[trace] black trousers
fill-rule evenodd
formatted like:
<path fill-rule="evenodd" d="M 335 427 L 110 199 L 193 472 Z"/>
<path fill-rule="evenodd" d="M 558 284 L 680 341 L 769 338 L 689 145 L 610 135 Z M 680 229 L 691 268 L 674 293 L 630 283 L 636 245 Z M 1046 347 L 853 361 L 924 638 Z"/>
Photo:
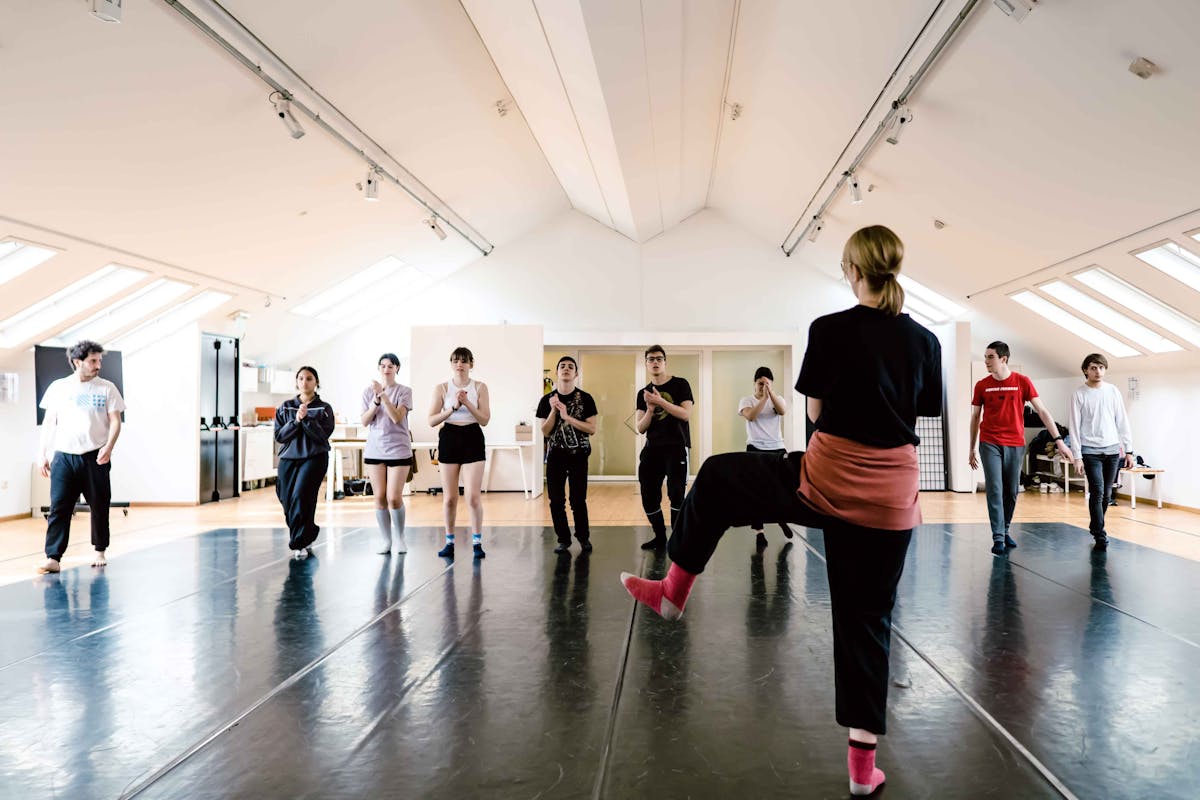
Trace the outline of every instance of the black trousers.
<path fill-rule="evenodd" d="M 280 459 L 276 486 L 277 494 L 284 511 L 290 534 L 289 548 L 293 550 L 305 549 L 315 541 L 319 532 L 319 526 L 314 522 L 321 484 L 328 466 L 329 453 L 302 459 Z"/>
<path fill-rule="evenodd" d="M 98 449 L 83 454 L 57 453 L 51 465 L 51 494 L 45 546 L 45 552 L 48 558 L 60 560 L 68 546 L 71 520 L 77 500 L 82 493 L 90 509 L 92 546 L 98 551 L 107 550 L 110 539 L 109 512 L 111 497 L 111 462 L 103 465 L 97 464 Z"/>
<path fill-rule="evenodd" d="M 1121 460 L 1119 454 L 1084 454 L 1082 458 L 1088 485 L 1089 496 L 1088 500 L 1090 521 L 1089 525 L 1090 533 L 1094 538 L 1101 539 L 1106 537 L 1105 522 L 1105 515 L 1111 499 L 1114 485 L 1121 465 Z"/>
<path fill-rule="evenodd" d="M 800 499 L 797 493 L 802 452 L 784 454 L 764 453 L 729 453 L 712 456 L 704 462 L 688 493 L 667 548 L 671 559 L 687 572 L 702 573 L 727 528 L 748 525 L 752 519 L 769 519 L 823 529 L 833 622 L 837 721 L 840 725 L 885 734 L 892 610 L 912 531 L 883 531 L 860 527 L 819 514 Z"/>
<path fill-rule="evenodd" d="M 666 529 L 661 515 L 662 483 L 666 480 L 668 498 L 672 509 L 672 529 L 683 502 L 686 489 L 688 461 L 687 447 L 679 446 L 646 446 L 641 452 L 639 460 L 638 477 L 643 508 L 657 536 L 666 536 Z"/>
<path fill-rule="evenodd" d="M 588 460 L 589 452 L 583 451 L 572 453 L 561 448 L 550 448 L 546 460 L 546 481 L 550 512 L 557 539 L 561 543 L 571 543 L 571 532 L 566 514 L 567 486 L 569 481 L 569 498 L 575 525 L 575 536 L 582 543 L 590 540 L 590 532 L 587 505 Z"/>
<path fill-rule="evenodd" d="M 765 450 L 758 448 L 753 445 L 747 444 L 746 451 L 749 452 L 766 453 L 778 455 L 787 455 L 786 449 Z M 751 521 L 750 528 L 755 531 L 763 531 L 763 520 L 760 518 Z M 791 533 L 784 528 L 785 523 L 780 522 L 780 527 L 784 529 L 786 533 Z"/>

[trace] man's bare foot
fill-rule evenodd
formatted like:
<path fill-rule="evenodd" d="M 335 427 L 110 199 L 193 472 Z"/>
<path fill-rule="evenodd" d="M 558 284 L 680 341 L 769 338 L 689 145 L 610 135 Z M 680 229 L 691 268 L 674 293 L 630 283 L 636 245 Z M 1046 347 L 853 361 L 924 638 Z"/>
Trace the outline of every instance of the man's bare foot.
<path fill-rule="evenodd" d="M 107 565 L 106 555 L 104 551 L 96 551 L 94 559 L 92 563 L 92 567 L 103 567 Z"/>
<path fill-rule="evenodd" d="M 45 563 L 39 566 L 36 570 L 38 574 L 42 574 L 59 573 L 61 570 L 61 566 L 59 561 L 51 558 L 48 558 Z"/>

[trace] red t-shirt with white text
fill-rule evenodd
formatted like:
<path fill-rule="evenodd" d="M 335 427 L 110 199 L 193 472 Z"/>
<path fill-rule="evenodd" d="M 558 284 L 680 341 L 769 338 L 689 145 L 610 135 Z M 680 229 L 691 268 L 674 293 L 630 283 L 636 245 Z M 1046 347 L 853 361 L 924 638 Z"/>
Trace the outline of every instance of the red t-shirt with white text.
<path fill-rule="evenodd" d="M 989 374 L 975 385 L 972 402 L 972 406 L 983 406 L 980 428 L 980 441 L 1003 446 L 1025 446 L 1024 431 L 1024 407 L 1026 402 L 1039 396 L 1029 378 L 1013 371 L 1006 380 L 1000 381 Z"/>

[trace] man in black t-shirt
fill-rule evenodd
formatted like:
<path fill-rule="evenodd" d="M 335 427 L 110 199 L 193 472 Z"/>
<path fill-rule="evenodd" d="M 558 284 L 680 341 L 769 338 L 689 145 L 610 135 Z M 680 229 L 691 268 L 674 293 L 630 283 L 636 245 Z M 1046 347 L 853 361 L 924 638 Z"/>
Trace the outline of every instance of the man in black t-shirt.
<path fill-rule="evenodd" d="M 596 432 L 598 411 L 592 395 L 575 386 L 578 370 L 575 358 L 563 355 L 556 367 L 557 379 L 555 389 L 541 398 L 536 413 L 537 418 L 542 420 L 542 431 L 547 443 L 546 464 L 547 492 L 552 520 L 558 542 L 554 552 L 561 554 L 570 550 L 571 532 L 567 521 L 565 488 L 569 480 L 569 497 L 575 524 L 575 535 L 585 553 L 592 550 L 586 501 L 588 473 L 588 459 L 591 449 L 589 436 Z"/>
<path fill-rule="evenodd" d="M 645 350 L 645 361 L 651 382 L 636 396 L 637 432 L 646 434 L 646 442 L 641 452 L 638 471 L 643 506 L 654 533 L 654 538 L 640 546 L 647 550 L 664 548 L 667 542 L 665 525 L 661 508 L 662 484 L 665 477 L 672 514 L 672 524 L 682 505 L 685 494 L 690 436 L 689 420 L 693 404 L 692 390 L 686 379 L 670 375 L 667 369 L 665 350 L 657 344 Z"/>

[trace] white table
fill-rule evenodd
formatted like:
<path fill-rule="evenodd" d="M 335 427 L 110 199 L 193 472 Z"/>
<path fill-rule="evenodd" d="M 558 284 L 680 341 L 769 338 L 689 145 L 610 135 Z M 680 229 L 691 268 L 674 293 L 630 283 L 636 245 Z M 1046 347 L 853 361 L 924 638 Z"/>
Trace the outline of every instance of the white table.
<path fill-rule="evenodd" d="M 527 480 L 525 472 L 525 461 L 523 453 L 524 449 L 530 449 L 532 454 L 533 441 L 526 442 L 516 442 L 496 444 L 487 444 L 486 449 L 490 451 L 487 461 L 484 490 L 489 491 L 495 452 L 506 450 L 515 451 L 518 458 L 522 481 L 523 494 L 526 499 L 532 499 L 533 491 L 530 485 L 532 481 L 532 462 L 530 467 L 531 478 Z"/>
<path fill-rule="evenodd" d="M 1162 484 L 1164 469 L 1144 468 L 1135 467 L 1130 469 L 1122 469 L 1121 473 L 1132 477 L 1128 484 L 1131 502 L 1131 509 L 1136 508 L 1137 496 L 1136 488 L 1137 484 L 1137 477 L 1143 475 L 1154 475 L 1155 497 L 1158 508 L 1162 509 Z M 1123 480 L 1122 488 L 1125 488 Z"/>

